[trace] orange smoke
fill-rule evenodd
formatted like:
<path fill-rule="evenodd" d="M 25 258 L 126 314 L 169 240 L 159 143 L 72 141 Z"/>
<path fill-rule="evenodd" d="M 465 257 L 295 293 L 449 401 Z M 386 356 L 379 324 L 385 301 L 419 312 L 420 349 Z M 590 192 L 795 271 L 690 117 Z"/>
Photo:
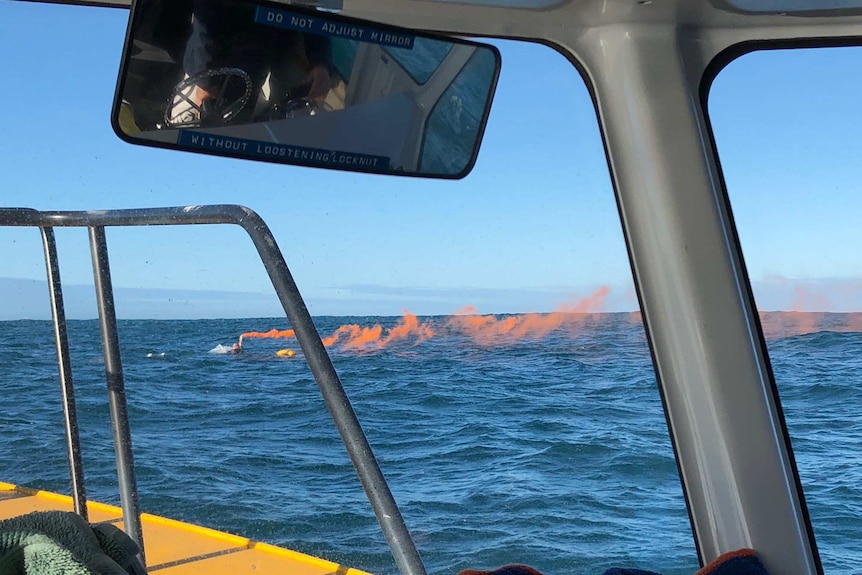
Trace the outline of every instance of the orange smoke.
<path fill-rule="evenodd" d="M 500 319 L 493 315 L 476 315 L 475 307 L 469 306 L 463 308 L 446 322 L 447 329 L 458 331 L 484 346 L 503 340 L 537 339 L 561 328 L 573 330 L 581 326 L 589 316 L 601 310 L 610 291 L 609 287 L 603 286 L 589 296 L 571 303 L 565 303 L 556 311 L 547 314 L 533 313 L 510 316 Z"/>
<path fill-rule="evenodd" d="M 764 335 L 767 340 L 826 331 L 839 332 L 862 332 L 862 314 L 855 312 L 834 313 L 821 310 L 841 308 L 849 305 L 856 305 L 862 295 L 862 282 L 854 279 L 822 280 L 790 280 L 778 274 L 770 274 L 764 279 L 766 287 L 790 299 L 787 311 L 760 311 L 759 315 Z"/>
<path fill-rule="evenodd" d="M 843 313 L 815 312 L 783 311 L 759 312 L 764 337 L 769 340 L 827 331 L 834 332 L 851 332 L 862 333 L 862 313 L 857 312 Z"/>
<path fill-rule="evenodd" d="M 814 311 L 828 309 L 833 306 L 829 295 L 820 290 L 816 290 L 800 285 L 792 286 L 793 295 L 793 299 L 789 307 L 790 312 Z"/>
<path fill-rule="evenodd" d="M 499 316 L 491 314 L 481 315 L 474 306 L 465 306 L 449 317 L 438 320 L 420 321 L 416 315 L 407 310 L 392 328 L 385 328 L 379 322 L 369 326 L 350 324 L 340 326 L 322 340 L 325 347 L 337 346 L 343 350 L 379 350 L 397 342 L 407 342 L 416 345 L 441 335 L 448 336 L 455 335 L 464 337 L 476 344 L 486 346 L 510 343 L 526 339 L 538 340 L 558 330 L 565 330 L 572 334 L 589 327 L 603 310 L 611 292 L 609 286 L 602 286 L 586 297 L 567 302 L 551 313 L 533 313 Z M 835 313 L 800 311 L 799 308 L 808 308 L 828 304 L 829 300 L 826 296 L 806 288 L 796 286 L 793 292 L 794 299 L 790 311 L 759 312 L 764 335 L 768 340 L 823 331 L 846 332 L 862 332 L 862 313 Z M 267 332 L 247 332 L 242 334 L 242 338 L 295 338 L 295 331 L 273 329 Z M 642 324 L 642 313 L 638 310 L 627 314 L 626 321 L 635 324 Z M 855 290 L 862 291 L 862 282 L 843 287 L 846 291 Z"/>
<path fill-rule="evenodd" d="M 332 335 L 323 339 L 324 346 L 329 347 L 343 339 L 342 349 L 357 349 L 372 346 L 382 348 L 393 342 L 413 338 L 416 344 L 429 339 L 435 335 L 435 331 L 428 322 L 420 322 L 416 316 L 405 310 L 404 315 L 396 326 L 387 330 L 384 337 L 384 328 L 379 324 L 369 327 L 364 327 L 354 324 L 344 325 L 335 330 Z"/>
<path fill-rule="evenodd" d="M 279 331 L 280 330 L 272 329 L 267 332 L 244 332 L 240 337 L 244 339 L 247 338 L 264 338 L 271 339 L 295 337 L 295 332 L 291 329 Z"/>
<path fill-rule="evenodd" d="M 486 346 L 506 344 L 525 339 L 538 340 L 558 330 L 565 330 L 573 334 L 590 327 L 604 308 L 611 293 L 609 286 L 602 286 L 586 297 L 566 302 L 550 313 L 533 313 L 499 316 L 492 314 L 481 315 L 474 306 L 465 306 L 449 317 L 436 320 L 420 321 L 416 315 L 407 310 L 392 328 L 385 328 L 379 323 L 367 326 L 348 324 L 340 326 L 322 340 L 325 348 L 336 346 L 343 350 L 379 350 L 397 342 L 405 342 L 415 345 L 439 336 L 461 336 L 479 345 Z M 862 332 L 862 313 L 837 313 L 801 311 L 801 309 L 830 305 L 827 295 L 807 287 L 791 286 L 793 299 L 790 311 L 759 312 L 764 335 L 768 340 L 823 331 L 844 332 Z M 266 332 L 247 332 L 242 334 L 242 338 L 295 338 L 294 329 L 282 330 L 273 329 Z M 862 282 L 849 282 L 834 291 L 843 290 L 854 295 L 862 291 Z M 643 324 L 642 313 L 638 310 L 628 313 L 625 319 L 632 324 Z M 783 278 L 769 278 L 773 282 L 784 282 Z"/>
<path fill-rule="evenodd" d="M 428 322 L 419 322 L 417 317 L 404 309 L 404 316 L 398 324 L 389 330 L 386 338 L 382 341 L 382 345 L 386 345 L 394 341 L 402 340 L 412 336 L 416 339 L 416 344 L 431 338 L 435 335 L 435 331 Z"/>
<path fill-rule="evenodd" d="M 564 304 L 556 311 L 546 314 L 535 313 L 514 315 L 498 319 L 495 315 L 479 315 L 474 307 L 468 306 L 459 310 L 441 325 L 438 331 L 430 321 L 420 322 L 417 316 L 405 310 L 404 315 L 394 327 L 385 330 L 379 323 L 369 327 L 352 324 L 342 325 L 329 336 L 322 338 L 324 346 L 329 347 L 336 345 L 345 350 L 368 349 L 381 349 L 395 342 L 410 340 L 415 344 L 431 339 L 440 333 L 458 333 L 486 346 L 504 340 L 510 341 L 528 338 L 537 339 L 563 327 L 573 330 L 581 325 L 594 313 L 600 312 L 611 289 L 604 285 L 588 297 Z"/>
<path fill-rule="evenodd" d="M 346 340 L 341 346 L 346 349 L 355 349 L 365 344 L 379 341 L 383 330 L 381 324 L 376 324 L 371 327 L 362 327 L 356 324 L 342 325 L 330 336 L 323 339 L 324 346 L 332 346 L 340 340 L 344 335 Z"/>

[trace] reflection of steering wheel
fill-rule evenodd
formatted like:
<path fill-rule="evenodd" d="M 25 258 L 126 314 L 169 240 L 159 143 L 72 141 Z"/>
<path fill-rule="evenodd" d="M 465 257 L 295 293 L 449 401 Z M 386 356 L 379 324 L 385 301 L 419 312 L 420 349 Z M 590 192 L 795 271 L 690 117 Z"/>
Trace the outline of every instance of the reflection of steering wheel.
<path fill-rule="evenodd" d="M 220 68 L 205 71 L 185 79 L 176 85 L 172 91 L 165 113 L 165 119 L 167 127 L 199 127 L 203 125 L 215 125 L 231 121 L 246 105 L 252 96 L 252 82 L 248 73 L 238 68 Z M 201 105 L 196 104 L 189 96 L 195 87 L 204 88 L 211 96 L 204 100 Z"/>
<path fill-rule="evenodd" d="M 296 98 L 292 99 L 288 99 L 272 107 L 270 115 L 270 120 L 279 120 L 307 116 L 313 116 L 321 112 L 329 112 L 333 109 L 327 102 L 313 100 L 306 98 Z"/>

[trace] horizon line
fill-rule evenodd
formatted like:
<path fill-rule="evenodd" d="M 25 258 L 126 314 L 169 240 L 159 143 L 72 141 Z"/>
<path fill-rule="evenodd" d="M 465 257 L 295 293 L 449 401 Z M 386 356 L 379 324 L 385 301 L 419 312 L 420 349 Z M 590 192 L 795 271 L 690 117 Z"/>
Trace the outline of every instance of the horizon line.
<path fill-rule="evenodd" d="M 553 311 L 543 312 L 456 313 L 446 314 L 425 314 L 408 312 L 408 314 L 312 314 L 311 318 L 392 318 L 399 319 L 409 315 L 419 318 L 479 317 L 498 316 L 526 316 L 537 315 L 598 316 L 623 315 L 642 314 L 641 310 L 632 310 L 628 311 L 606 311 L 584 312 Z M 278 320 L 285 320 L 289 322 L 289 317 L 279 316 L 240 316 L 218 317 L 178 318 L 135 317 L 117 317 L 117 321 L 127 321 L 188 322 L 201 321 Z M 758 314 L 788 314 L 811 315 L 846 315 L 862 314 L 862 310 L 844 311 L 834 311 L 822 310 L 812 311 L 790 310 L 758 310 Z M 23 317 L 19 318 L 0 318 L 0 322 L 30 321 L 35 322 L 53 322 L 53 318 L 36 318 Z M 65 322 L 90 321 L 99 321 L 98 315 L 94 317 L 80 318 L 66 318 Z"/>

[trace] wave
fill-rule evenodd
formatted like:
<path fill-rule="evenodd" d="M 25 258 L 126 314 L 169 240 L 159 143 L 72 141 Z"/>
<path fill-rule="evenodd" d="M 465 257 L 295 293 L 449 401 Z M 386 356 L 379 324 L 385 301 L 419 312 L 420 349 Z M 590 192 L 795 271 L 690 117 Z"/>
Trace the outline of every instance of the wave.
<path fill-rule="evenodd" d="M 229 346 L 225 346 L 219 343 L 215 348 L 211 349 L 208 353 L 215 354 L 231 354 L 233 349 Z"/>

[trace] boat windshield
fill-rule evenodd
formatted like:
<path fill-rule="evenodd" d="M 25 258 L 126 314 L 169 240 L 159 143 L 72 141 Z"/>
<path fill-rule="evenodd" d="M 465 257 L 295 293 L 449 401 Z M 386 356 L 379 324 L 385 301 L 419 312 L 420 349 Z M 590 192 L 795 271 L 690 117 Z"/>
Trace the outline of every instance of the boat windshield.
<path fill-rule="evenodd" d="M 4 56 L 0 187 L 4 205 L 50 210 L 85 210 L 221 204 L 247 205 L 270 224 L 430 574 L 521 561 L 547 573 L 596 572 L 617 565 L 636 565 L 665 573 L 693 573 L 698 561 L 640 314 L 593 103 L 583 80 L 568 60 L 544 45 L 491 40 L 503 52 L 503 73 L 475 170 L 463 181 L 436 181 L 299 168 L 139 147 L 120 142 L 110 127 L 110 113 L 128 13 L 124 10 L 0 1 L 0 51 Z M 140 501 L 145 512 L 271 543 L 373 573 L 395 573 L 392 557 L 254 247 L 242 230 L 228 225 L 106 229 Z M 42 248 L 36 229 L 0 227 L 0 350 L 1 428 L 0 481 L 61 493 L 70 492 L 56 360 Z M 56 229 L 88 499 L 117 505 L 118 493 L 89 244 L 85 229 Z M 434 114 L 435 122 L 449 122 L 457 107 Z"/>
<path fill-rule="evenodd" d="M 727 186 L 762 325 L 762 329 L 783 406 L 825 573 L 840 573 L 862 555 L 862 549 L 849 545 L 848 534 L 862 529 L 862 518 L 854 511 L 862 506 L 858 482 L 859 409 L 862 404 L 862 391 L 858 385 L 862 339 L 862 262 L 855 247 L 862 242 L 858 216 L 862 209 L 858 186 L 862 172 L 858 159 L 862 150 L 857 134 L 861 119 L 857 98 L 862 87 L 857 76 L 846 72 L 862 66 L 862 47 L 756 51 L 729 64 L 716 78 L 709 96 L 709 110 Z"/>

